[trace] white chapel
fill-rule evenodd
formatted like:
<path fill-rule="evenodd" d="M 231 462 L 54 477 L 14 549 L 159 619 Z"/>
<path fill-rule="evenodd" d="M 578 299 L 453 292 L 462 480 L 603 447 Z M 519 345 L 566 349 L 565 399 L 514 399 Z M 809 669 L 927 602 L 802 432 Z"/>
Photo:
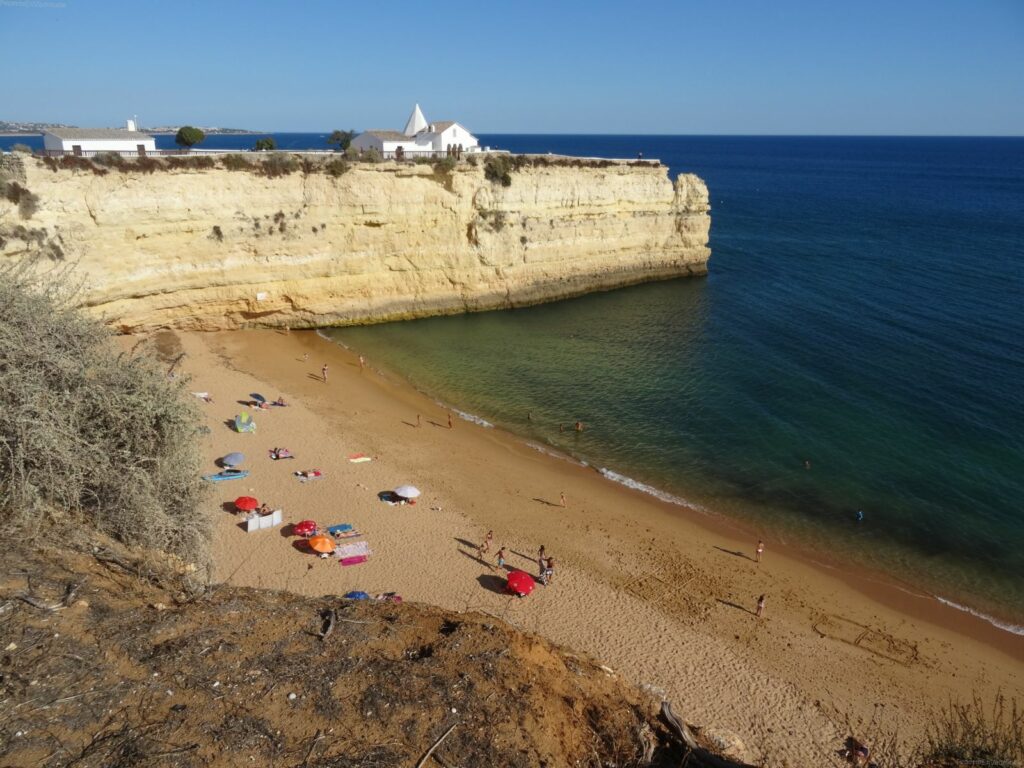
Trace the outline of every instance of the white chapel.
<path fill-rule="evenodd" d="M 385 130 L 367 130 L 353 139 L 351 146 L 362 151 L 375 149 L 385 158 L 400 159 L 418 157 L 458 157 L 465 153 L 480 152 L 479 141 L 465 127 L 454 121 L 428 122 L 418 104 L 416 103 L 403 131 Z"/>

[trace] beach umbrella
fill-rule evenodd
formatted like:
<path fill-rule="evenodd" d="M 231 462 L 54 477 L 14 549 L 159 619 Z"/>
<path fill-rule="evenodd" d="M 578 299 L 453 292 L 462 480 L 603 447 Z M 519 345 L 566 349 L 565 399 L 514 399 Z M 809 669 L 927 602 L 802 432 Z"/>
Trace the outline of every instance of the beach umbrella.
<path fill-rule="evenodd" d="M 420 496 L 421 492 L 416 487 L 409 485 L 402 485 L 392 491 L 400 497 L 408 499 L 414 499 Z"/>
<path fill-rule="evenodd" d="M 236 416 L 234 421 L 236 431 L 240 433 L 251 432 L 255 432 L 257 426 L 248 412 L 244 412 Z"/>
<path fill-rule="evenodd" d="M 256 498 L 249 496 L 243 496 L 236 499 L 234 503 L 236 508 L 241 511 L 250 511 L 254 510 L 260 505 Z"/>
<path fill-rule="evenodd" d="M 261 404 L 266 402 L 266 398 L 262 394 L 256 393 L 250 393 L 250 397 L 255 401 Z"/>
<path fill-rule="evenodd" d="M 312 520 L 303 520 L 293 526 L 293 531 L 296 535 L 305 536 L 311 535 L 316 533 L 318 528 L 316 522 Z"/>
<path fill-rule="evenodd" d="M 366 600 L 370 599 L 370 595 L 364 591 L 352 591 L 342 596 L 347 599 L 358 600 Z"/>
<path fill-rule="evenodd" d="M 523 571 L 516 570 L 509 573 L 507 580 L 507 586 L 510 591 L 520 596 L 525 596 L 530 594 L 533 590 L 535 586 L 535 582 L 532 576 Z"/>
<path fill-rule="evenodd" d="M 223 457 L 221 461 L 223 466 L 232 468 L 241 465 L 246 460 L 243 454 L 239 452 L 232 452 Z"/>
<path fill-rule="evenodd" d="M 315 551 L 321 553 L 328 553 L 333 552 L 336 544 L 332 537 L 324 535 L 315 535 L 308 539 L 308 545 Z"/>

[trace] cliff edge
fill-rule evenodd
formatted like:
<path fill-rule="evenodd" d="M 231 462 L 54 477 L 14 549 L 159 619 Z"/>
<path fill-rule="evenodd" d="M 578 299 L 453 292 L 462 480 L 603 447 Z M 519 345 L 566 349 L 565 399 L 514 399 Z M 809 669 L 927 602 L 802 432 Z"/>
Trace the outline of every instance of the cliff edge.
<path fill-rule="evenodd" d="M 171 167 L 158 160 L 105 168 L 75 157 L 73 164 L 7 155 L 5 173 L 21 191 L 0 198 L 0 260 L 36 253 L 77 262 L 83 279 L 82 304 L 125 333 L 164 327 L 210 330 L 251 326 L 308 327 L 351 324 L 528 305 L 651 280 L 706 273 L 710 222 L 707 187 L 699 177 L 684 173 L 673 182 L 660 164 L 535 158 L 519 160 L 502 185 L 479 159 L 476 164 L 336 163 L 332 168 L 291 159 L 291 171 L 273 175 L 206 157 L 211 167 Z"/>

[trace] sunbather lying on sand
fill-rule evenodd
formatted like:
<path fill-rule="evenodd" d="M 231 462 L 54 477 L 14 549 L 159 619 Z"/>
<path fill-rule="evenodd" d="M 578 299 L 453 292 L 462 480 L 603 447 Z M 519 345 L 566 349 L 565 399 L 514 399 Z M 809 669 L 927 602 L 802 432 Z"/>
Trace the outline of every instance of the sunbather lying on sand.
<path fill-rule="evenodd" d="M 269 455 L 272 460 L 290 459 L 294 459 L 295 457 L 289 449 L 285 448 L 279 448 L 275 447 L 269 451 Z"/>

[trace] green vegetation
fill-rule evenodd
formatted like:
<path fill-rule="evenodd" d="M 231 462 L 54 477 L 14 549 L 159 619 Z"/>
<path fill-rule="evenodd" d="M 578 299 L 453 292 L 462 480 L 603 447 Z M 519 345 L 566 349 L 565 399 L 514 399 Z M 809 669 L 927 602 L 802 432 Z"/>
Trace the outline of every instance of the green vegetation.
<path fill-rule="evenodd" d="M 357 135 L 354 130 L 346 131 L 334 130 L 325 142 L 329 145 L 335 146 L 342 151 L 348 150 L 353 138 Z"/>
<path fill-rule="evenodd" d="M 484 170 L 485 178 L 493 183 L 499 183 L 503 186 L 512 186 L 511 173 L 515 168 L 513 156 L 504 154 L 492 154 L 487 157 L 484 163 Z"/>
<path fill-rule="evenodd" d="M 333 158 L 323 166 L 325 172 L 332 177 L 339 177 L 345 173 L 351 168 L 349 164 L 344 158 Z"/>
<path fill-rule="evenodd" d="M 21 143 L 16 143 L 12 145 L 11 150 L 16 153 L 29 154 L 33 151 L 31 147 L 25 144 Z"/>
<path fill-rule="evenodd" d="M 118 352 L 108 329 L 73 307 L 67 268 L 44 271 L 39 261 L 0 264 L 0 306 L 4 306 L 4 323 L 0 324 L 0 486 L 0 525 L 6 533 L 27 537 L 46 534 L 48 522 L 56 525 L 69 541 L 80 524 L 135 546 L 163 550 L 198 565 L 206 565 L 210 524 L 198 507 L 203 490 L 198 439 L 199 412 L 183 381 L 170 380 L 152 353 L 138 345 L 129 352 Z"/>
<path fill-rule="evenodd" d="M 179 146 L 189 148 L 202 142 L 205 138 L 205 133 L 200 129 L 190 126 L 184 126 L 179 129 L 175 137 L 175 143 Z"/>
<path fill-rule="evenodd" d="M 271 137 L 265 137 L 256 140 L 254 147 L 255 151 L 272 151 L 276 149 L 276 141 Z"/>

